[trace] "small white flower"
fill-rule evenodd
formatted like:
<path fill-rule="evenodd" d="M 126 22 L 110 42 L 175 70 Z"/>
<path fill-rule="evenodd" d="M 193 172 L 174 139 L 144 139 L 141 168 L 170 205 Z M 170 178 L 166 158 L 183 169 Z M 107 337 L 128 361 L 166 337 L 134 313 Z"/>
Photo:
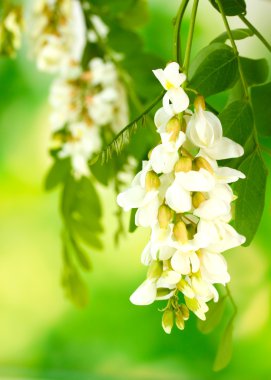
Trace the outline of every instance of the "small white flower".
<path fill-rule="evenodd" d="M 132 303 L 136 305 L 147 305 L 151 304 L 155 301 L 156 297 L 157 290 L 156 288 L 156 284 L 154 281 L 147 279 L 140 285 L 130 297 L 131 304 Z"/>
<path fill-rule="evenodd" d="M 200 266 L 200 262 L 198 256 L 195 251 L 181 252 L 183 251 L 177 251 L 173 256 L 171 260 L 171 264 L 173 269 L 178 273 L 182 274 L 183 275 L 189 275 L 187 274 L 198 272 Z"/>
<path fill-rule="evenodd" d="M 187 128 L 187 135 L 190 140 L 194 145 L 198 147 L 208 156 L 212 159 L 216 160 L 239 157 L 243 155 L 244 151 L 242 147 L 238 144 L 231 140 L 227 138 L 222 136 L 222 128 L 221 123 L 217 116 L 210 112 L 203 110 L 200 105 L 196 110 L 194 114 L 190 119 Z"/>
<path fill-rule="evenodd" d="M 163 106 L 164 110 L 167 114 L 172 116 L 181 112 L 187 109 L 189 105 L 189 98 L 185 92 L 180 86 L 185 82 L 186 78 L 185 74 L 179 72 L 179 63 L 173 62 L 168 64 L 164 70 L 162 69 L 153 70 L 154 75 L 155 75 L 162 85 L 167 91 L 163 98 Z"/>
<path fill-rule="evenodd" d="M 199 254 L 200 262 L 200 269 L 202 277 L 204 280 L 210 283 L 220 283 L 224 285 L 230 281 L 230 276 L 227 270 L 227 263 L 225 259 L 222 254 L 209 251 L 205 249 L 202 249 Z"/>

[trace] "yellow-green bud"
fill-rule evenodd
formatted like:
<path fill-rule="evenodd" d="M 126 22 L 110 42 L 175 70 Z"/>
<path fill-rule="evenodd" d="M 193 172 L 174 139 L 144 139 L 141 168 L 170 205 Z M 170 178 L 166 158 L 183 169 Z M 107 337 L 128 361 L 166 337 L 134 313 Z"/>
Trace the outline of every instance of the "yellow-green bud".
<path fill-rule="evenodd" d="M 172 290 L 168 288 L 157 288 L 157 297 L 162 297 L 166 296 L 170 294 Z"/>
<path fill-rule="evenodd" d="M 170 334 L 174 324 L 174 314 L 173 310 L 169 309 L 168 309 L 164 311 L 162 318 L 162 326 L 164 330 L 167 334 Z"/>
<path fill-rule="evenodd" d="M 181 127 L 180 120 L 176 117 L 172 117 L 168 122 L 166 126 L 166 132 L 171 133 L 170 141 L 176 141 L 176 140 L 178 137 Z"/>
<path fill-rule="evenodd" d="M 185 304 L 181 304 L 180 307 L 181 312 L 184 320 L 188 320 L 189 318 L 189 310 Z"/>
<path fill-rule="evenodd" d="M 147 172 L 145 181 L 146 191 L 155 190 L 153 189 L 158 189 L 160 185 L 160 180 L 157 174 L 153 171 L 148 171 L 150 172 Z"/>
<path fill-rule="evenodd" d="M 201 157 L 196 157 L 193 163 L 196 170 L 200 170 L 202 168 L 208 171 L 212 174 L 214 173 L 214 172 L 211 166 L 207 160 L 205 158 Z"/>
<path fill-rule="evenodd" d="M 175 323 L 178 329 L 183 330 L 185 326 L 184 321 L 183 315 L 182 315 L 181 311 L 177 311 L 175 315 Z"/>
<path fill-rule="evenodd" d="M 187 232 L 188 232 L 188 236 L 189 240 L 192 240 L 193 239 L 196 232 L 196 226 L 192 224 L 188 224 L 187 226 L 186 224 Z"/>
<path fill-rule="evenodd" d="M 148 279 L 153 280 L 158 280 L 160 277 L 163 271 L 163 263 L 164 262 L 160 261 L 153 260 L 149 267 L 147 275 Z"/>
<path fill-rule="evenodd" d="M 160 228 L 167 228 L 169 223 L 173 217 L 173 210 L 171 210 L 168 206 L 164 205 L 162 205 L 159 207 L 158 214 L 158 220 Z"/>
<path fill-rule="evenodd" d="M 178 161 L 177 161 L 174 167 L 174 171 L 177 172 L 188 172 L 192 170 L 192 159 L 189 157 L 182 156 Z"/>
<path fill-rule="evenodd" d="M 200 96 L 197 96 L 194 102 L 194 106 L 197 111 L 199 110 L 199 108 L 203 109 L 204 111 L 206 107 L 205 106 L 205 101 L 203 96 L 199 95 Z"/>
<path fill-rule="evenodd" d="M 187 243 L 188 239 L 188 235 L 185 223 L 181 220 L 180 220 L 174 225 L 173 230 L 173 234 L 176 240 L 181 243 L 183 244 Z"/>
<path fill-rule="evenodd" d="M 192 197 L 192 203 L 194 207 L 194 208 L 198 208 L 202 202 L 204 202 L 206 199 L 203 193 L 201 192 L 195 192 Z"/>

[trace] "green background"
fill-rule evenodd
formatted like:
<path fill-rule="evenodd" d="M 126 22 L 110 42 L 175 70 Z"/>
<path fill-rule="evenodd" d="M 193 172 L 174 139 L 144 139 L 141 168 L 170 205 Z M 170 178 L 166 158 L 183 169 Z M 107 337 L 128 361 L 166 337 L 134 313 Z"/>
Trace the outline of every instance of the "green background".
<path fill-rule="evenodd" d="M 161 315 L 157 310 L 157 304 L 147 307 L 137 307 L 129 303 L 130 294 L 144 278 L 145 269 L 140 263 L 140 254 L 148 238 L 148 232 L 141 229 L 123 239 L 119 247 L 114 246 L 112 237 L 116 204 L 112 189 L 100 187 L 103 200 L 105 235 L 104 239 L 105 247 L 104 252 L 93 252 L 92 259 L 94 270 L 87 278 L 91 301 L 85 310 L 75 309 L 64 297 L 60 286 L 61 250 L 59 234 L 61 226 L 58 211 L 58 192 L 46 193 L 43 189 L 44 176 L 50 164 L 47 149 L 49 144 L 50 130 L 48 121 L 49 109 L 47 98 L 52 77 L 38 73 L 28 56 L 29 47 L 25 46 L 17 61 L 0 60 L 0 293 L 0 378 L 32 379 L 141 379 L 162 380 L 219 379 L 266 379 L 271 372 L 270 263 L 271 229 L 270 218 L 271 180 L 268 181 L 265 212 L 257 236 L 250 247 L 232 250 L 226 254 L 232 279 L 230 287 L 239 310 L 235 325 L 233 358 L 228 368 L 217 374 L 211 371 L 221 329 L 217 329 L 214 333 L 206 336 L 198 332 L 195 319 L 191 318 L 183 332 L 175 330 L 169 337 L 161 329 Z M 149 22 L 142 32 L 148 49 L 170 60 L 172 49 L 172 19 L 176 12 L 178 1 L 151 0 Z M 193 54 L 222 31 L 223 27 L 218 14 L 209 5 L 207 1 L 201 1 Z M 269 19 L 271 3 L 262 1 L 248 1 L 248 17 L 257 24 L 270 40 Z M 238 44 L 242 53 L 254 58 L 268 55 L 255 37 Z M 267 165 L 271 169 L 271 158 L 264 153 Z M 266 147 L 271 145 L 269 140 L 261 140 Z M 183 32 L 185 36 L 188 22 L 186 18 Z M 236 25 L 234 17 L 231 24 Z"/>

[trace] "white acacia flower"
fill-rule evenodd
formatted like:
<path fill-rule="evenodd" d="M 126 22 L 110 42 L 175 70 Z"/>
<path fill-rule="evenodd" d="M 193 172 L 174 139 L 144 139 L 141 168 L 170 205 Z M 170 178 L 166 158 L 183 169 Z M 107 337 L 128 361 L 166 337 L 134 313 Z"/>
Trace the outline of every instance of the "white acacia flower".
<path fill-rule="evenodd" d="M 90 172 L 89 173 L 88 161 L 93 153 L 99 151 L 101 147 L 101 141 L 97 127 L 89 127 L 82 123 L 75 123 L 68 126 L 71 134 L 71 141 L 64 143 L 61 150 L 58 155 L 61 158 L 71 157 L 71 163 L 75 177 L 80 178 L 83 176 L 89 176 Z"/>
<path fill-rule="evenodd" d="M 176 141 L 170 141 L 170 134 L 166 133 L 162 133 L 161 136 L 162 140 L 162 144 L 157 145 L 151 152 L 150 161 L 153 169 L 157 174 L 164 173 L 168 173 L 172 172 L 175 165 L 179 158 L 178 149 L 181 147 L 185 140 L 185 134 L 182 132 L 180 132 Z"/>
<path fill-rule="evenodd" d="M 188 108 L 189 104 L 189 98 L 185 92 L 180 86 L 185 82 L 186 78 L 185 74 L 179 72 L 179 64 L 175 62 L 170 62 L 163 71 L 163 69 L 152 70 L 155 75 L 167 92 L 166 93 L 163 98 L 163 107 L 166 113 L 172 116 L 184 111 Z"/>
<path fill-rule="evenodd" d="M 150 189 L 146 189 L 146 181 L 147 173 L 151 171 L 151 164 L 147 161 L 143 161 L 143 169 L 137 174 L 132 182 L 131 187 L 119 194 L 117 198 L 117 202 L 125 211 L 129 211 L 133 208 L 137 208 L 135 219 L 136 224 L 145 227 L 153 225 L 157 222 L 157 216 L 158 210 L 160 203 L 158 196 L 158 188 L 154 187 Z"/>
<path fill-rule="evenodd" d="M 130 297 L 131 304 L 132 303 L 136 305 L 147 305 L 151 304 L 155 301 L 157 292 L 156 283 L 155 281 L 147 279 L 140 285 Z"/>
<path fill-rule="evenodd" d="M 199 171 L 179 172 L 175 173 L 175 179 L 171 186 L 168 189 L 165 196 L 166 202 L 168 206 L 178 213 L 183 212 L 181 213 L 190 211 L 192 207 L 192 203 L 191 192 L 203 192 L 210 191 L 214 187 L 215 183 L 214 176 L 204 169 L 200 169 Z"/>
<path fill-rule="evenodd" d="M 241 145 L 238 144 L 230 139 L 223 136 L 222 128 L 221 123 L 217 116 L 212 113 L 204 110 L 200 105 L 198 108 L 190 119 L 188 123 L 187 130 L 187 135 L 190 140 L 193 144 L 201 149 L 201 151 L 212 159 L 217 160 L 239 157 L 243 155 L 244 151 Z"/>
<path fill-rule="evenodd" d="M 219 283 L 224 285 L 230 281 L 230 276 L 227 269 L 227 263 L 223 255 L 219 253 L 209 251 L 205 249 L 201 249 L 199 253 L 200 265 L 200 271 L 203 279 L 208 282 L 213 284 L 215 283 Z"/>
<path fill-rule="evenodd" d="M 200 265 L 200 261 L 198 256 L 196 252 L 194 251 L 183 252 L 179 250 L 177 251 L 176 251 L 172 257 L 171 262 L 172 267 L 174 271 L 183 275 L 187 275 L 191 273 L 195 273 L 199 271 Z"/>

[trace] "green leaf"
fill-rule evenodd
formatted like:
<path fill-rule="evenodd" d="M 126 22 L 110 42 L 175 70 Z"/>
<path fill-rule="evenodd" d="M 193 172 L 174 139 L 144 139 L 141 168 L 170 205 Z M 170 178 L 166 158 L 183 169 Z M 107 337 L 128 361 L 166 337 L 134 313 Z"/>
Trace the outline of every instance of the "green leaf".
<path fill-rule="evenodd" d="M 235 204 L 235 226 L 238 232 L 242 234 L 246 237 L 246 241 L 245 246 L 248 246 L 251 242 L 258 228 L 263 212 L 265 201 L 265 195 L 267 175 L 267 171 L 260 152 L 257 147 L 239 166 L 238 169 L 246 175 L 245 179 L 240 180 L 234 184 L 233 188 L 238 197 Z"/>
<path fill-rule="evenodd" d="M 237 79 L 237 71 L 238 67 L 237 63 L 237 59 L 232 49 L 227 45 L 220 43 L 213 43 L 202 49 L 196 57 L 191 65 L 190 82 L 190 87 L 195 89 L 205 97 L 221 92 L 233 86 Z"/>
<path fill-rule="evenodd" d="M 249 86 L 262 83 L 265 82 L 268 76 L 269 70 L 268 63 L 266 59 L 253 59 L 242 57 L 240 58 L 243 71 L 247 82 Z"/>
<path fill-rule="evenodd" d="M 207 334 L 214 330 L 217 327 L 221 320 L 225 309 L 225 305 L 226 297 L 221 297 L 217 303 L 214 302 L 209 304 L 209 310 L 206 315 L 206 321 L 200 320 L 199 319 L 197 324 L 198 328 L 203 334 Z"/>
<path fill-rule="evenodd" d="M 252 87 L 251 90 L 251 96 L 252 104 L 254 112 L 255 122 L 258 133 L 264 136 L 271 136 L 271 109 L 270 105 L 271 93 L 271 82 L 260 86 Z"/>
<path fill-rule="evenodd" d="M 245 100 L 238 100 L 231 103 L 219 114 L 219 118 L 222 124 L 223 130 L 223 134 L 227 137 L 237 142 L 244 147 L 247 142 L 249 138 L 250 139 L 253 128 L 253 114 L 250 104 Z"/>
<path fill-rule="evenodd" d="M 239 15 L 245 13 L 246 13 L 246 5 L 245 0 L 220 0 L 224 11 L 226 15 L 231 16 Z M 219 11 L 219 8 L 217 4 L 216 0 L 210 0 L 211 4 Z"/>
<path fill-rule="evenodd" d="M 219 371 L 226 367 L 229 363 L 231 359 L 232 355 L 232 351 L 233 331 L 233 319 L 231 319 L 224 332 L 220 341 L 218 349 L 214 363 L 213 368 L 214 371 Z"/>
<path fill-rule="evenodd" d="M 137 228 L 136 224 L 135 223 L 135 216 L 137 209 L 132 209 L 130 214 L 129 227 L 129 231 L 130 233 L 134 232 Z"/>
<path fill-rule="evenodd" d="M 138 34 L 132 31 L 122 28 L 118 24 L 112 26 L 109 33 L 108 38 L 108 45 L 116 51 L 119 52 L 126 57 L 129 56 L 137 56 L 138 52 L 142 51 L 143 44 L 141 39 Z"/>
<path fill-rule="evenodd" d="M 234 40 L 241 40 L 251 36 L 253 36 L 254 33 L 249 29 L 245 28 L 241 28 L 237 29 L 231 30 Z M 224 32 L 214 39 L 211 43 L 221 42 L 222 43 L 226 42 L 229 39 L 228 34 L 227 32 Z"/>
<path fill-rule="evenodd" d="M 66 253 L 68 257 L 72 257 L 74 253 L 79 263 L 82 268 L 88 271 L 92 268 L 89 256 L 78 244 L 74 238 L 70 235 L 69 231 L 65 231 L 64 235 L 63 236 L 63 242 L 64 246 L 67 251 Z"/>
<path fill-rule="evenodd" d="M 102 230 L 100 219 L 102 215 L 102 212 L 99 198 L 93 185 L 89 179 L 85 178 L 81 178 L 80 180 L 76 180 L 71 176 L 66 180 L 62 195 L 62 202 L 61 209 L 67 229 L 72 232 L 72 234 L 78 237 L 90 246 L 100 249 L 102 244 L 98 236 Z"/>
<path fill-rule="evenodd" d="M 66 295 L 77 307 L 82 308 L 86 306 L 88 302 L 88 290 L 87 286 L 80 276 L 77 270 L 73 267 L 66 265 L 65 265 L 62 276 L 62 286 L 64 287 Z"/>
<path fill-rule="evenodd" d="M 136 0 L 128 10 L 121 15 L 120 21 L 123 26 L 127 28 L 135 28 L 139 27 L 143 25 L 147 22 L 149 17 L 148 6 L 147 0 Z"/>
<path fill-rule="evenodd" d="M 45 182 L 45 188 L 47 191 L 51 190 L 63 182 L 64 182 L 70 170 L 70 160 L 68 159 L 56 159 L 49 171 L 46 177 Z"/>

